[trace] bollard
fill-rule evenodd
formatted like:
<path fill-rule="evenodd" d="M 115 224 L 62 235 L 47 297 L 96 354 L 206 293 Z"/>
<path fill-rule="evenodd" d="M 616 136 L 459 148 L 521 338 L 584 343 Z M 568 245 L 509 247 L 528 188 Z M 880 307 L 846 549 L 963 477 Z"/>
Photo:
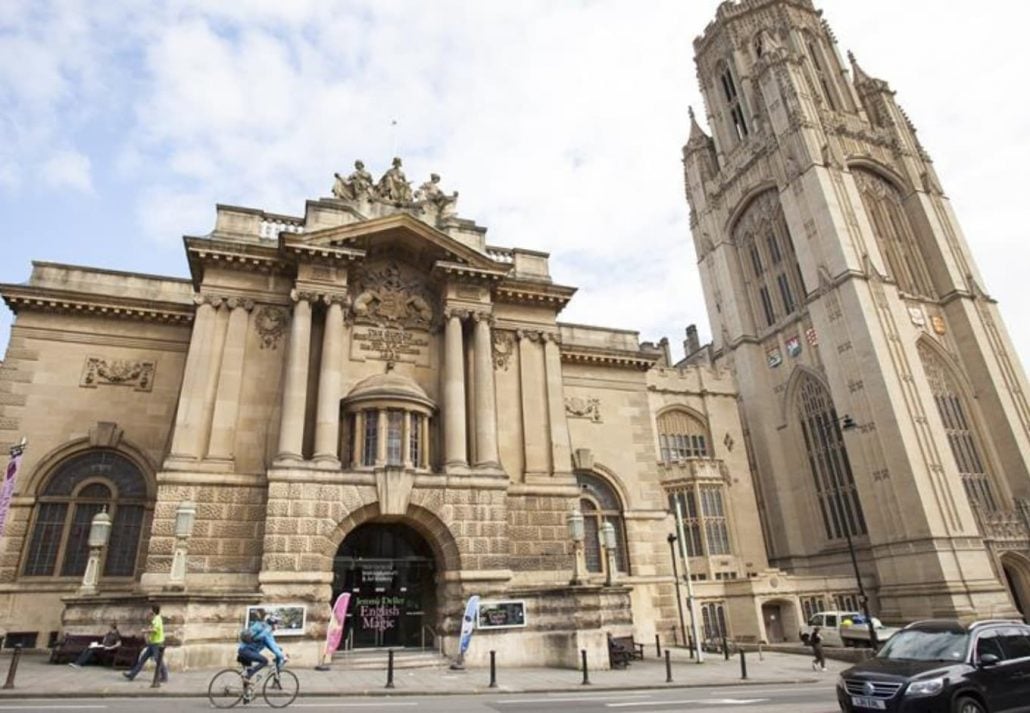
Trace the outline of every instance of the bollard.
<path fill-rule="evenodd" d="M 162 645 L 157 645 L 155 648 L 154 663 L 155 661 L 155 670 L 153 679 L 150 688 L 159 688 L 161 685 L 161 677 L 163 662 L 164 651 L 165 647 Z"/>
<path fill-rule="evenodd" d="M 490 650 L 490 679 L 489 688 L 497 688 L 498 686 L 496 678 L 496 673 L 495 650 Z"/>
<path fill-rule="evenodd" d="M 747 668 L 745 651 L 741 648 L 740 653 L 741 679 L 747 679 Z"/>
<path fill-rule="evenodd" d="M 670 653 L 668 649 L 665 652 L 666 681 L 666 683 L 673 683 L 671 664 Z"/>
<path fill-rule="evenodd" d="M 393 649 L 389 649 L 388 654 L 387 682 L 385 688 L 395 688 L 394 679 L 394 653 Z"/>
<path fill-rule="evenodd" d="M 730 656 L 727 640 L 724 634 L 722 640 L 723 649 L 724 655 L 724 660 L 728 661 Z"/>
<path fill-rule="evenodd" d="M 660 639 L 660 635 L 656 633 L 655 637 L 656 653 L 657 658 L 661 658 L 662 654 L 661 644 Z"/>
<path fill-rule="evenodd" d="M 14 650 L 6 681 L 3 686 L 3 689 L 13 689 L 16 673 L 22 650 L 22 644 L 16 644 Z"/>
<path fill-rule="evenodd" d="M 587 653 L 586 649 L 581 649 L 582 666 L 583 676 L 582 685 L 589 685 L 590 683 L 588 672 Z"/>
<path fill-rule="evenodd" d="M 758 645 L 758 650 L 759 660 L 764 662 L 763 647 L 764 640 L 759 640 Z"/>
<path fill-rule="evenodd" d="M 695 651 L 694 642 L 692 636 L 688 637 L 689 650 L 689 654 L 691 659 L 695 659 Z"/>

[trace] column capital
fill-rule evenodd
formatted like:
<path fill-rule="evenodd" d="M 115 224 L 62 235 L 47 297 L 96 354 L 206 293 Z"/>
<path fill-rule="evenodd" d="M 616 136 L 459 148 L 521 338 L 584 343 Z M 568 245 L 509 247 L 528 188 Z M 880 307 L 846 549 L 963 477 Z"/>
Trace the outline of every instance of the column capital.
<path fill-rule="evenodd" d="M 352 301 L 349 295 L 345 293 L 327 292 L 320 296 L 321 301 L 328 306 L 335 304 L 341 305 L 344 308 L 349 307 Z"/>
<path fill-rule="evenodd" d="M 527 340 L 534 343 L 542 342 L 544 339 L 544 333 L 539 330 L 518 329 L 514 331 L 516 339 L 520 341 Z"/>
<path fill-rule="evenodd" d="M 317 292 L 308 290 L 300 290 L 295 288 L 290 291 L 290 299 L 296 303 L 302 301 L 311 303 L 317 301 L 320 295 Z"/>
<path fill-rule="evenodd" d="M 542 335 L 543 341 L 553 343 L 557 345 L 561 345 L 562 341 L 560 333 L 556 332 L 543 332 Z"/>
<path fill-rule="evenodd" d="M 253 300 L 245 298 L 234 297 L 230 297 L 225 300 L 226 306 L 233 310 L 238 309 L 248 312 L 252 311 L 255 305 Z"/>
<path fill-rule="evenodd" d="M 213 306 L 216 309 L 222 305 L 225 298 L 222 296 L 209 293 L 194 293 L 193 300 L 194 304 L 198 306 L 207 305 Z"/>
<path fill-rule="evenodd" d="M 495 322 L 495 319 L 491 311 L 485 310 L 477 310 L 471 312 L 471 318 L 473 322 L 478 324 L 479 322 L 484 321 L 489 325 L 493 326 Z"/>
<path fill-rule="evenodd" d="M 444 317 L 448 320 L 455 317 L 462 321 L 468 319 L 470 315 L 470 310 L 462 308 L 445 307 L 443 311 Z"/>

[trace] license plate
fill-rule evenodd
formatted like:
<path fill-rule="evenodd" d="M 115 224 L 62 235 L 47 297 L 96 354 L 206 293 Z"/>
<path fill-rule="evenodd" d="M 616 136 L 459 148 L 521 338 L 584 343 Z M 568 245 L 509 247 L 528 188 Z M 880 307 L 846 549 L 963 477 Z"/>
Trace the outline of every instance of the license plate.
<path fill-rule="evenodd" d="M 885 701 L 874 698 L 861 696 L 851 696 L 852 707 L 881 710 L 886 710 Z"/>

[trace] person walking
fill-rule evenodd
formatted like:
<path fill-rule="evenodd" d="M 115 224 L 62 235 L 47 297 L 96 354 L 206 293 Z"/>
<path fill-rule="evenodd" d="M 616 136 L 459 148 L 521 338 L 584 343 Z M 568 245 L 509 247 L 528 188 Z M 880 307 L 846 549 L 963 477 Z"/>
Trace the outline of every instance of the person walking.
<path fill-rule="evenodd" d="M 156 664 L 159 668 L 159 681 L 165 684 L 168 680 L 168 671 L 164 659 L 165 637 L 163 620 L 160 614 L 160 605 L 154 603 L 151 608 L 152 615 L 150 626 L 143 631 L 147 641 L 147 646 L 131 670 L 123 673 L 123 676 L 131 681 L 138 675 L 149 658 L 154 658 Z"/>
<path fill-rule="evenodd" d="M 814 657 L 812 663 L 813 670 L 822 672 L 826 671 L 825 659 L 822 644 L 822 638 L 820 632 L 821 628 L 816 625 L 810 635 L 808 642 L 812 649 Z"/>

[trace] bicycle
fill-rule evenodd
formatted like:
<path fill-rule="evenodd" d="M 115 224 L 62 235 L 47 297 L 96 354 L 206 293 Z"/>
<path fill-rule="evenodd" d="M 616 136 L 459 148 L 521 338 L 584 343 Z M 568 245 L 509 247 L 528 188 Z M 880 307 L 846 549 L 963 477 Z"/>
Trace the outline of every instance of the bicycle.
<path fill-rule="evenodd" d="M 214 707 L 222 709 L 232 708 L 241 702 L 247 704 L 253 700 L 255 691 L 261 686 L 261 695 L 269 706 L 275 708 L 284 708 L 294 701 L 299 692 L 299 680 L 295 674 L 274 664 L 253 675 L 248 686 L 244 675 L 246 667 L 224 669 L 216 673 L 209 684 L 208 693 L 209 700 Z"/>

